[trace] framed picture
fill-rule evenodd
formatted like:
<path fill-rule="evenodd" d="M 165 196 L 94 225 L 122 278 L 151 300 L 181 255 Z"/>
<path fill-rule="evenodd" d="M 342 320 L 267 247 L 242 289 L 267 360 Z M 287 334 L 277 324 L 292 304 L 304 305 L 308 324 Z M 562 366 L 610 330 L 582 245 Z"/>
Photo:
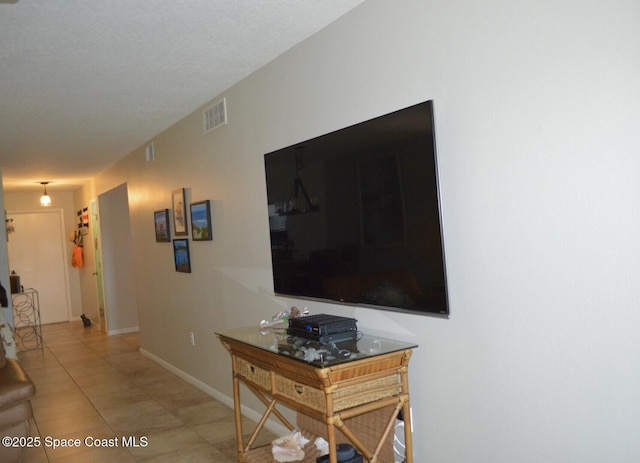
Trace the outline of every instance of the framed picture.
<path fill-rule="evenodd" d="M 173 219 L 174 225 L 174 232 L 176 236 L 188 236 L 188 231 L 186 215 L 185 190 L 184 188 L 172 190 Z"/>
<path fill-rule="evenodd" d="M 190 257 L 188 239 L 174 239 L 173 244 L 175 266 L 176 272 L 191 273 Z"/>
<path fill-rule="evenodd" d="M 191 221 L 192 239 L 195 241 L 205 241 L 212 240 L 212 230 L 210 206 L 210 200 L 205 200 L 200 202 L 190 203 L 190 215 Z"/>
<path fill-rule="evenodd" d="M 154 214 L 155 234 L 156 242 L 170 242 L 170 228 L 169 213 L 169 209 L 165 209 L 163 210 L 155 211 Z"/>

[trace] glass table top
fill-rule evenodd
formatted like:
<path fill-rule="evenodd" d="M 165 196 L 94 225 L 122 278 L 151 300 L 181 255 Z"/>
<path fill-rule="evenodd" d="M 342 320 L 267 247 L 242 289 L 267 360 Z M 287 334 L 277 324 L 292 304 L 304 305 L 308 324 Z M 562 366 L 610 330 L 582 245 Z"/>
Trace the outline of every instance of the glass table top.
<path fill-rule="evenodd" d="M 237 341 L 261 349 L 282 355 L 289 356 L 297 360 L 320 367 L 327 367 L 333 365 L 403 350 L 416 348 L 417 344 L 398 341 L 377 336 L 368 335 L 357 331 L 355 339 L 336 342 L 320 343 L 313 340 L 287 334 L 287 323 L 282 323 L 266 328 L 255 326 L 219 332 L 215 333 L 221 337 Z"/>

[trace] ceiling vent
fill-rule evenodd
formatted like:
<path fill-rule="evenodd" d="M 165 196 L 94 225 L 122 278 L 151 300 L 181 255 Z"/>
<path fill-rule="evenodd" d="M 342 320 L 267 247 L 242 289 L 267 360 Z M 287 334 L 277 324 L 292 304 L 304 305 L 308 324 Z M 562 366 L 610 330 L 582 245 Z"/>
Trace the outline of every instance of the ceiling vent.
<path fill-rule="evenodd" d="M 203 123 L 204 135 L 227 123 L 226 104 L 226 98 L 223 98 L 216 102 L 211 106 L 207 108 L 203 111 Z"/>

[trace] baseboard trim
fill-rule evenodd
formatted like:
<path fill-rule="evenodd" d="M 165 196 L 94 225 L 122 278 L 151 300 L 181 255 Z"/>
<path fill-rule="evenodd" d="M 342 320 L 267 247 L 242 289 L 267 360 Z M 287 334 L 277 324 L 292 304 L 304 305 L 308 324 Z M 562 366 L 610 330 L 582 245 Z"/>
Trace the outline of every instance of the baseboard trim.
<path fill-rule="evenodd" d="M 132 327 L 115 330 L 108 330 L 107 333 L 109 336 L 122 334 L 126 334 L 130 333 L 139 332 L 139 326 L 134 326 L 136 327 Z"/>
<path fill-rule="evenodd" d="M 173 365 L 150 352 L 140 347 L 140 353 L 176 375 L 190 384 L 206 393 L 215 399 L 231 408 L 235 407 L 234 406 L 233 398 L 223 393 L 183 371 Z M 291 432 L 281 423 L 270 418 L 265 424 L 266 429 L 279 436 L 287 435 Z M 243 404 L 241 408 L 242 415 L 258 423 L 263 415 Z"/>

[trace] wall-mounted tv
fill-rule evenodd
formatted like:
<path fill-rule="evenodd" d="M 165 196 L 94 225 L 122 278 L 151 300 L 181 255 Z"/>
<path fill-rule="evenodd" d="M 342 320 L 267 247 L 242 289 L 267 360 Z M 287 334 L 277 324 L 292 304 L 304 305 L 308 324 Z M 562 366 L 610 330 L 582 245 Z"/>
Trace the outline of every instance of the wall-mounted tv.
<path fill-rule="evenodd" d="M 274 286 L 275 294 L 419 314 L 449 316 L 443 242 L 432 100 L 388 114 L 266 154 L 265 165 Z"/>

